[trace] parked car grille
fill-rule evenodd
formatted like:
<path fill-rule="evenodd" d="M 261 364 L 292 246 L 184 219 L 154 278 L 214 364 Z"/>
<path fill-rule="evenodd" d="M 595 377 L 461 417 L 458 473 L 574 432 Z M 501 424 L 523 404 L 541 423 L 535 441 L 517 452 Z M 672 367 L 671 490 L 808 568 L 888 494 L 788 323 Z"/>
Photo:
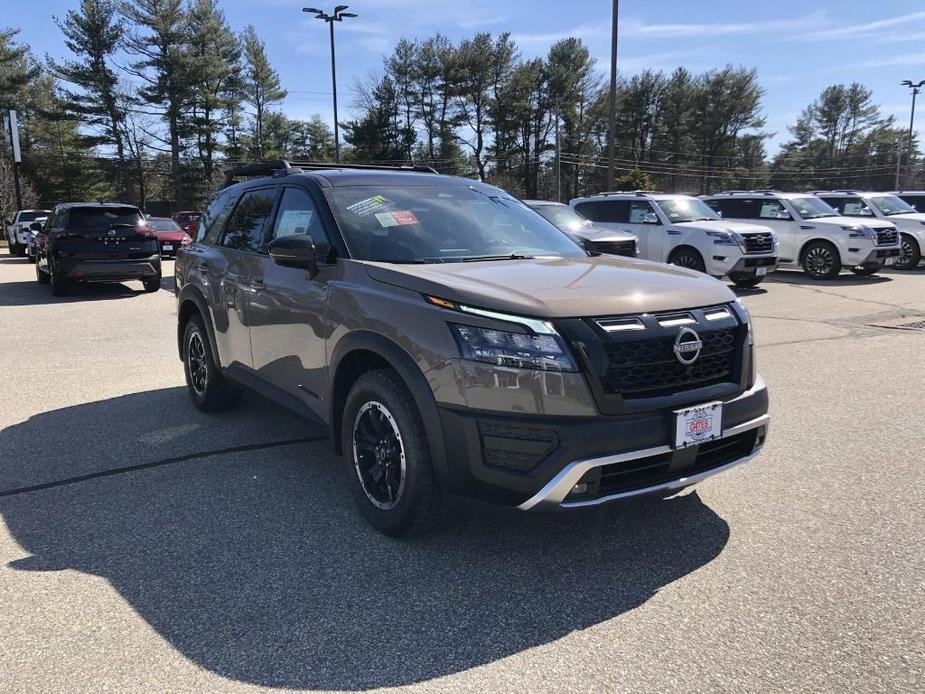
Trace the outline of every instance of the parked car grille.
<path fill-rule="evenodd" d="M 607 254 L 632 257 L 636 257 L 637 253 L 636 243 L 633 239 L 623 241 L 614 241 L 588 242 L 585 247 L 590 251 Z"/>
<path fill-rule="evenodd" d="M 894 228 L 877 228 L 877 245 L 892 245 L 897 244 L 899 240 L 898 231 Z"/>
<path fill-rule="evenodd" d="M 731 463 L 752 453 L 757 442 L 757 432 L 754 430 L 733 436 L 708 442 L 700 445 L 693 463 L 681 469 L 672 468 L 672 452 L 646 458 L 603 466 L 596 470 L 589 471 L 582 480 L 595 492 L 591 496 L 605 496 L 662 484 L 678 477 L 696 475 Z"/>
<path fill-rule="evenodd" d="M 664 337 L 651 340 L 607 343 L 608 367 L 602 382 L 605 392 L 621 394 L 625 398 L 653 397 L 735 380 L 736 359 L 740 339 L 735 328 L 699 332 L 703 345 L 699 356 L 693 364 L 685 365 L 680 362 L 674 352 L 674 337 Z"/>
<path fill-rule="evenodd" d="M 744 235 L 746 247 L 746 253 L 768 253 L 773 251 L 774 247 L 774 239 L 772 234 L 767 232 L 748 234 Z"/>

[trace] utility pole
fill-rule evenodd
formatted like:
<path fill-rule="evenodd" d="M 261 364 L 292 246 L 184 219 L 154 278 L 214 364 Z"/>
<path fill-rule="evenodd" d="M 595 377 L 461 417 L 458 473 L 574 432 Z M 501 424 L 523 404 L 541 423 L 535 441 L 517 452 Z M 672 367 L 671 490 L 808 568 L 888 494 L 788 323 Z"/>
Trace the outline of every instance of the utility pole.
<path fill-rule="evenodd" d="M 922 87 L 925 86 L 925 80 L 914 83 L 910 80 L 904 80 L 900 85 L 908 87 L 912 90 L 912 99 L 908 137 L 907 160 L 907 183 L 911 182 L 913 174 L 913 151 L 914 129 L 914 122 L 916 98 Z M 896 186 L 897 190 L 901 189 L 901 154 L 897 154 L 897 169 Z"/>
<path fill-rule="evenodd" d="M 614 185 L 615 153 L 615 139 L 617 96 L 616 92 L 617 82 L 617 52 L 619 0 L 613 0 L 612 17 L 612 31 L 611 62 L 609 114 L 608 123 L 608 146 L 607 191 L 612 190 Z"/>
<path fill-rule="evenodd" d="M 22 160 L 21 155 L 17 117 L 17 112 L 14 110 L 8 110 L 6 118 L 12 152 L 12 166 L 17 210 L 22 209 L 22 201 L 19 172 L 19 165 Z"/>
<path fill-rule="evenodd" d="M 303 8 L 303 12 L 315 14 L 317 19 L 324 21 L 329 24 L 330 34 L 331 67 L 333 100 L 335 151 L 335 162 L 340 163 L 339 146 L 339 131 L 337 107 L 336 74 L 335 46 L 334 31 L 334 22 L 338 22 L 343 21 L 343 18 L 353 18 L 358 16 L 357 14 L 344 12 L 348 7 L 347 5 L 339 5 L 334 8 L 332 14 L 328 14 L 316 8 Z"/>
<path fill-rule="evenodd" d="M 560 132 L 559 109 L 557 104 L 556 112 L 555 129 L 556 167 L 556 201 L 561 203 L 561 165 L 560 142 Z"/>

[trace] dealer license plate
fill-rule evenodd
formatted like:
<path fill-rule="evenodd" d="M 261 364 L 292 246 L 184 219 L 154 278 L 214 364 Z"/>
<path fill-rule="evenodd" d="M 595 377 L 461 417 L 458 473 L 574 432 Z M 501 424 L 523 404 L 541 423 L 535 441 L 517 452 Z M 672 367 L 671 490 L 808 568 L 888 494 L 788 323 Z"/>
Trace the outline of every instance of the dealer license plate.
<path fill-rule="evenodd" d="M 884 265 L 887 266 L 891 266 L 896 264 L 897 258 L 895 257 L 888 257 L 884 259 Z"/>
<path fill-rule="evenodd" d="M 163 249 L 169 251 L 169 250 L 173 250 L 173 244 L 170 244 L 167 243 L 163 244 Z"/>
<path fill-rule="evenodd" d="M 767 273 L 767 267 L 761 266 L 762 267 L 757 267 L 755 272 L 756 276 L 761 277 L 765 276 Z"/>
<path fill-rule="evenodd" d="M 682 448 L 703 443 L 720 437 L 722 430 L 722 402 L 715 402 L 675 411 L 676 419 L 675 448 Z"/>

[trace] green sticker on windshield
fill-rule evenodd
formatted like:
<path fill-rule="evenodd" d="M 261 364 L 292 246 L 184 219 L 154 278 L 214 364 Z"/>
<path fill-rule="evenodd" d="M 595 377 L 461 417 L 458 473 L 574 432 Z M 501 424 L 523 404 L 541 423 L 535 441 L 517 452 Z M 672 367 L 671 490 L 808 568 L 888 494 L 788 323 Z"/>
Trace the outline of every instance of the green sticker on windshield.
<path fill-rule="evenodd" d="M 384 209 L 392 204 L 389 199 L 382 195 L 376 195 L 374 196 L 354 203 L 346 208 L 352 213 L 362 217 L 367 216 L 377 211 Z"/>

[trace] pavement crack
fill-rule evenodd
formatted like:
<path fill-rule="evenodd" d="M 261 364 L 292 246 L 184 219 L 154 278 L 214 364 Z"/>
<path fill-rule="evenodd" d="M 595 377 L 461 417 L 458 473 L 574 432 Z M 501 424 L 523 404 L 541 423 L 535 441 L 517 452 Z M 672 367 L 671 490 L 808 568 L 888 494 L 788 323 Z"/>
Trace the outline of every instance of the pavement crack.
<path fill-rule="evenodd" d="M 784 284 L 796 288 L 850 301 L 886 307 L 899 311 L 908 311 L 918 314 L 919 312 L 909 308 L 896 304 L 866 299 L 862 299 L 842 294 L 832 291 L 826 291 L 820 287 L 813 287 L 798 283 L 775 278 L 777 283 Z"/>
<path fill-rule="evenodd" d="M 180 463 L 202 458 L 225 454 L 268 449 L 298 444 L 315 442 L 326 439 L 325 435 L 296 438 L 282 441 L 258 443 L 197 452 L 129 466 L 120 467 L 20 488 L 0 491 L 0 498 L 49 489 L 96 479 Z"/>

